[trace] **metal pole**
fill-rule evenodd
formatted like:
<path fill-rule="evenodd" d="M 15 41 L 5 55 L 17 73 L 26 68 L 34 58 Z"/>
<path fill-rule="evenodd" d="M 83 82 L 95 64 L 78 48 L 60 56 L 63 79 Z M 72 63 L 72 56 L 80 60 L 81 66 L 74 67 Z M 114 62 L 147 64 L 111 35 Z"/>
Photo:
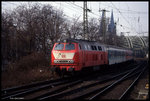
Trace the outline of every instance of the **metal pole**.
<path fill-rule="evenodd" d="M 83 8 L 83 32 L 84 36 L 83 34 L 84 39 L 88 39 L 88 18 L 87 11 L 91 11 L 88 9 L 87 8 L 87 1 L 84 1 Z"/>

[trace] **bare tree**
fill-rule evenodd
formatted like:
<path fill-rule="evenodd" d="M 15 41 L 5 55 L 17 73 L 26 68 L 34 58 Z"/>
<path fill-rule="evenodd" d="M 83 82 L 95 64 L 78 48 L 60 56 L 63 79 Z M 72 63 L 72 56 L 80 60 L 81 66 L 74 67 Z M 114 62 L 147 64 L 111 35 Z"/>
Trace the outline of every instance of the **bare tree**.
<path fill-rule="evenodd" d="M 2 49 L 3 58 L 7 59 L 9 61 L 18 59 L 23 56 L 27 55 L 33 52 L 37 51 L 41 52 L 42 50 L 45 54 L 50 53 L 49 50 L 51 50 L 53 44 L 60 38 L 61 38 L 63 31 L 64 33 L 65 27 L 64 29 L 65 23 L 65 21 L 64 16 L 62 11 L 54 9 L 53 7 L 49 5 L 35 4 L 28 4 L 26 5 L 21 5 L 16 8 L 13 12 L 9 13 L 4 13 L 3 12 L 1 22 L 2 20 L 1 28 L 2 26 L 2 32 L 1 36 L 2 40 Z"/>
<path fill-rule="evenodd" d="M 88 23 L 89 27 L 88 25 L 89 31 L 88 29 L 89 34 L 88 32 L 89 40 L 91 40 L 96 41 L 97 39 L 97 37 L 99 33 L 98 32 L 99 28 L 97 20 L 98 19 L 92 18 L 89 20 L 89 25 Z"/>

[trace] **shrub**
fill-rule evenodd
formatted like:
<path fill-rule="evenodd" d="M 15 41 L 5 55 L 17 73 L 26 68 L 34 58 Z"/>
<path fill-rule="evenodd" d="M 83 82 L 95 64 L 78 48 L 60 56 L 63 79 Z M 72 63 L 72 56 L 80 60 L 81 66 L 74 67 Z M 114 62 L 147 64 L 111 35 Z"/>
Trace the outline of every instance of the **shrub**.
<path fill-rule="evenodd" d="M 7 71 L 3 72 L 2 73 L 2 88 L 13 87 L 11 86 L 16 86 L 29 83 L 37 81 L 41 81 L 46 80 L 52 78 L 53 78 L 53 76 L 50 69 L 49 64 L 50 64 L 48 60 L 46 59 L 46 55 L 43 53 L 39 53 L 35 52 L 27 56 L 24 56 L 23 58 L 16 62 L 11 64 L 9 64 L 9 67 Z"/>
<path fill-rule="evenodd" d="M 50 63 L 49 62 L 46 58 L 46 55 L 43 53 L 39 53 L 35 52 L 27 56 L 24 56 L 23 58 L 16 62 L 10 65 L 9 66 L 10 69 L 13 70 L 21 70 L 22 71 L 31 69 L 43 66 L 49 66 Z"/>

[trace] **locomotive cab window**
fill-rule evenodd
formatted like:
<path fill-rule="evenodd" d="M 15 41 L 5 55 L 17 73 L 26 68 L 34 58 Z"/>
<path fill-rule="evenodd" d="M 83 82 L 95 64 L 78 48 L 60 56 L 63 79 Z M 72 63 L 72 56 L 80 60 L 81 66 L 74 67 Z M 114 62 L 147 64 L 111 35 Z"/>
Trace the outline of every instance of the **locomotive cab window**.
<path fill-rule="evenodd" d="M 75 45 L 73 44 L 66 44 L 65 49 L 66 50 L 74 50 L 75 49 Z"/>
<path fill-rule="evenodd" d="M 54 49 L 55 50 L 63 50 L 64 46 L 64 44 L 57 44 Z"/>

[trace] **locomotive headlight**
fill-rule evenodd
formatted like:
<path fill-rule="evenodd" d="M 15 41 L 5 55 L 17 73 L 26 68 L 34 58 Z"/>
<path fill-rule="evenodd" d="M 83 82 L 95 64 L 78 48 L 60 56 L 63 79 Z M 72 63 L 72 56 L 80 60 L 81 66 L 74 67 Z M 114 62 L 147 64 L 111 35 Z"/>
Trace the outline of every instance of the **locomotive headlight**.
<path fill-rule="evenodd" d="M 58 60 L 54 60 L 54 63 L 58 63 Z"/>
<path fill-rule="evenodd" d="M 71 63 L 74 63 L 74 60 L 54 60 L 54 63 L 69 63 L 67 64 Z"/>
<path fill-rule="evenodd" d="M 74 63 L 74 60 L 69 60 L 69 63 Z"/>

